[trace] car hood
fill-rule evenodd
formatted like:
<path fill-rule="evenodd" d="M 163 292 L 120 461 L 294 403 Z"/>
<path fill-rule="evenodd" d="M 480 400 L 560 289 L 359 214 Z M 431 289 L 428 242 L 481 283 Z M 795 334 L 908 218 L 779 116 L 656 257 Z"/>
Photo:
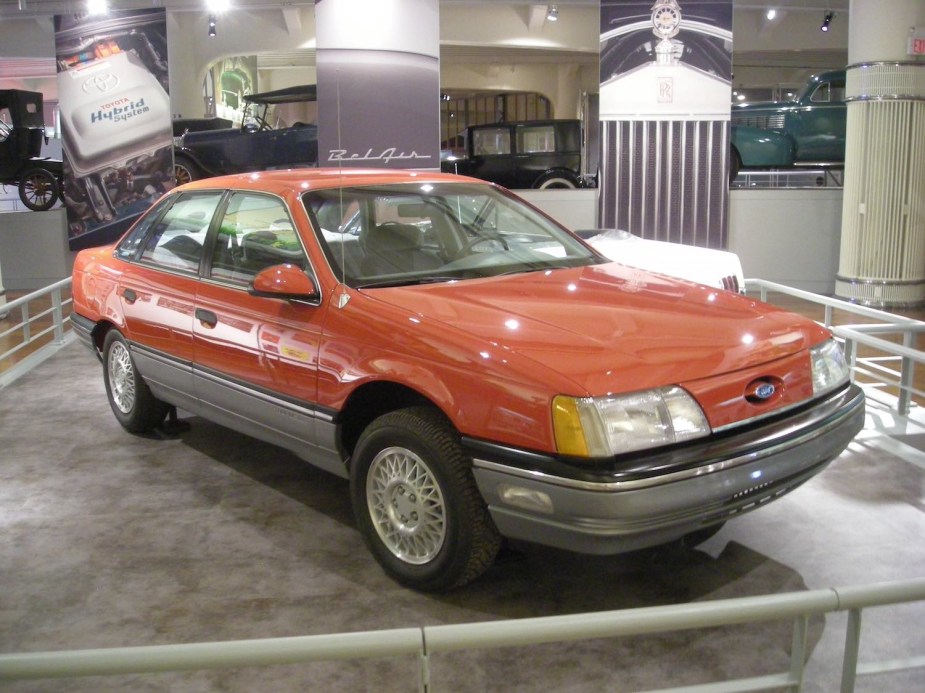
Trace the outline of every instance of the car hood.
<path fill-rule="evenodd" d="M 829 333 L 811 321 L 739 295 L 613 263 L 587 267 L 528 273 L 489 279 L 371 290 L 368 295 L 414 315 L 414 324 L 429 325 L 437 338 L 453 349 L 468 345 L 487 360 L 494 355 L 501 362 L 528 359 L 537 378 L 571 382 L 579 395 L 629 391 L 683 382 L 733 372 L 791 355 L 825 339 Z"/>
<path fill-rule="evenodd" d="M 603 232 L 588 239 L 588 243 L 608 258 L 616 262 L 697 282 L 723 289 L 723 278 L 733 276 L 738 280 L 740 286 L 744 285 L 744 276 L 740 260 L 736 254 L 726 251 L 662 241 L 645 240 L 633 235 L 616 232 Z"/>

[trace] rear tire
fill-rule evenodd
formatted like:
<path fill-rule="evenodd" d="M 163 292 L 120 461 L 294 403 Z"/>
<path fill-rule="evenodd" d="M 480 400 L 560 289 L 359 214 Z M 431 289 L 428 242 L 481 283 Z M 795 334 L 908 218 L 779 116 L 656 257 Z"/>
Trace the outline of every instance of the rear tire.
<path fill-rule="evenodd" d="M 51 208 L 61 196 L 60 185 L 55 175 L 45 169 L 37 167 L 28 170 L 19 177 L 19 196 L 24 205 L 29 209 L 35 211 L 45 211 Z"/>
<path fill-rule="evenodd" d="M 120 424 L 127 430 L 133 433 L 148 433 L 163 422 L 169 408 L 168 404 L 155 398 L 135 367 L 127 342 L 117 330 L 113 329 L 105 337 L 103 351 L 104 380 L 108 399 L 113 412 Z"/>
<path fill-rule="evenodd" d="M 533 186 L 537 189 L 574 189 L 578 187 L 576 181 L 570 176 L 566 174 L 557 172 L 551 172 L 543 175 Z"/>
<path fill-rule="evenodd" d="M 500 547 L 500 538 L 475 483 L 469 460 L 464 456 L 455 431 L 439 412 L 426 407 L 414 407 L 385 414 L 372 422 L 362 434 L 356 448 L 351 469 L 351 495 L 356 521 L 369 548 L 386 573 L 401 584 L 421 591 L 445 591 L 471 582 L 491 566 Z"/>

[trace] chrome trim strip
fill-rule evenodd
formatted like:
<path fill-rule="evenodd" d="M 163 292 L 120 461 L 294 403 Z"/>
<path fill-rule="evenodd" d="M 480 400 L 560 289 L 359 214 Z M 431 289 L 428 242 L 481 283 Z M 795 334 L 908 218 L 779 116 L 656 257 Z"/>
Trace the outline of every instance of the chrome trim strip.
<path fill-rule="evenodd" d="M 542 472 L 522 469 L 481 459 L 473 459 L 473 466 L 482 469 L 551 485 L 593 492 L 610 493 L 626 492 L 655 487 L 727 470 L 771 456 L 825 434 L 838 427 L 862 405 L 865 399 L 861 396 L 854 398 L 838 417 L 833 419 L 823 426 L 809 430 L 796 437 L 711 464 L 644 479 L 610 482 L 590 482 L 556 476 Z"/>
<path fill-rule="evenodd" d="M 238 381 L 227 378 L 195 365 L 192 372 L 197 376 L 262 401 L 270 405 L 280 407 L 301 415 L 330 423 L 334 421 L 334 414 L 308 405 L 300 404 L 293 400 L 287 399 L 260 389 L 249 386 Z"/>

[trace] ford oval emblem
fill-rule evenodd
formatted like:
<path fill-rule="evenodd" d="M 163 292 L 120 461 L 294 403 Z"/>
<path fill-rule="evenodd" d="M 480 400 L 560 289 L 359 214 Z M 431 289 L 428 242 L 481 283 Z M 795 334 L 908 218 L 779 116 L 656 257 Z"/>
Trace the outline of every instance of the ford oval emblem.
<path fill-rule="evenodd" d="M 747 385 L 745 389 L 745 399 L 752 404 L 763 404 L 771 401 L 781 395 L 783 391 L 783 384 L 779 379 L 772 377 L 763 377 L 754 380 Z"/>

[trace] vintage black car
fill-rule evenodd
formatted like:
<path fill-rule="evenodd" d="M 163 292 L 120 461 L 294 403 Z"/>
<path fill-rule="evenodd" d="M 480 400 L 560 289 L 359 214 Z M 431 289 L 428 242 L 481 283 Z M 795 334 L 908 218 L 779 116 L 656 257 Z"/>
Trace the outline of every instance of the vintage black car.
<path fill-rule="evenodd" d="M 20 90 L 0 90 L 0 183 L 7 185 L 18 185 L 20 200 L 29 210 L 40 211 L 50 209 L 61 196 L 62 161 L 40 157 L 43 144 L 47 142 L 44 124 L 42 93 Z"/>
<path fill-rule="evenodd" d="M 313 109 L 308 108 L 300 109 L 298 104 L 314 104 L 317 100 L 316 85 L 302 85 L 283 89 L 245 96 L 245 116 L 240 127 L 193 130 L 175 138 L 174 155 L 175 176 L 179 184 L 206 177 L 232 173 L 301 166 L 318 166 L 318 129 L 316 124 L 297 119 L 288 126 L 280 114 L 287 106 L 289 113 L 306 113 Z"/>
<path fill-rule="evenodd" d="M 582 175 L 582 128 L 579 119 L 511 122 L 471 126 L 464 133 L 464 153 L 462 157 L 450 156 L 442 159 L 441 167 L 444 172 L 467 175 L 491 181 L 512 189 L 590 187 L 594 182 Z"/>

